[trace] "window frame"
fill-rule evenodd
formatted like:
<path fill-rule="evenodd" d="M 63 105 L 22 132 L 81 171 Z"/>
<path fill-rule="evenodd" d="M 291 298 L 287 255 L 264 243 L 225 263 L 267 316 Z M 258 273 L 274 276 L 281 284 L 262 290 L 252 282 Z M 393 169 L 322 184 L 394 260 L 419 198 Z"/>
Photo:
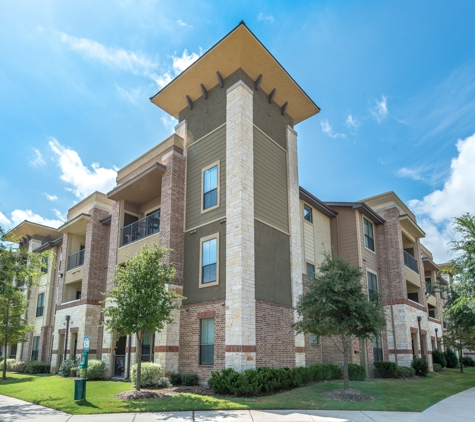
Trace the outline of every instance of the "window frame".
<path fill-rule="evenodd" d="M 367 269 L 366 272 L 366 277 L 368 294 L 368 298 L 371 302 L 371 296 L 373 292 L 379 293 L 378 278 L 378 273 Z M 376 290 L 370 290 L 370 274 L 375 277 Z"/>
<path fill-rule="evenodd" d="M 215 333 L 215 319 L 214 317 L 212 318 L 203 318 L 199 320 L 200 325 L 199 334 L 199 365 L 208 366 L 213 366 L 215 358 L 214 360 Z M 209 321 L 212 320 L 213 322 L 213 343 L 211 344 L 206 343 L 206 344 L 202 343 L 203 323 L 205 321 Z M 204 346 L 212 346 L 213 350 L 213 356 L 212 363 L 203 363 L 202 358 L 202 347 Z"/>
<path fill-rule="evenodd" d="M 376 252 L 375 243 L 375 237 L 374 224 L 369 220 L 363 216 L 363 228 L 364 246 L 366 249 L 374 253 Z M 366 224 L 364 223 L 366 223 L 371 226 L 371 231 L 372 237 L 371 237 L 365 233 L 365 228 Z M 367 245 L 367 239 L 370 239 L 372 242 L 372 248 Z"/>
<path fill-rule="evenodd" d="M 31 360 L 38 360 L 39 351 L 40 347 L 40 336 L 33 336 L 32 343 Z M 35 347 L 35 342 L 36 344 L 36 350 Z"/>
<path fill-rule="evenodd" d="M 302 214 L 304 221 L 306 221 L 311 224 L 313 224 L 313 208 L 309 205 L 305 203 L 303 203 L 303 214 Z M 309 210 L 310 220 L 306 218 L 305 214 L 306 208 L 306 206 Z"/>
<path fill-rule="evenodd" d="M 201 188 L 200 192 L 201 200 L 201 214 L 202 214 L 220 207 L 220 160 L 218 160 L 205 167 L 201 169 Z M 209 170 L 213 168 L 213 167 L 217 167 L 217 201 L 216 205 L 214 205 L 208 208 L 204 209 L 204 194 L 205 196 L 204 187 L 204 173 Z"/>
<path fill-rule="evenodd" d="M 382 338 L 381 332 L 379 337 L 375 337 L 372 342 L 373 350 L 373 362 L 382 361 L 384 360 L 384 354 Z M 380 351 L 380 354 L 381 360 L 376 360 L 376 354 L 378 354 L 379 356 L 379 352 L 377 353 L 375 353 L 376 350 Z"/>
<path fill-rule="evenodd" d="M 200 244 L 199 249 L 200 247 L 199 260 L 199 288 L 202 288 L 219 285 L 219 259 L 220 255 L 219 250 L 220 245 L 219 238 L 219 232 L 202 238 L 200 238 Z M 202 284 L 202 275 L 203 267 L 202 263 L 203 255 L 203 243 L 215 239 L 216 239 L 216 281 L 209 283 Z"/>
<path fill-rule="evenodd" d="M 46 293 L 42 292 L 37 295 L 36 313 L 36 317 L 43 317 L 44 313 L 45 295 L 45 294 Z M 41 307 L 39 304 L 39 300 L 41 296 L 42 297 L 42 301 Z M 41 312 L 38 311 L 41 310 Z"/>
<path fill-rule="evenodd" d="M 313 278 L 315 278 L 315 264 L 314 264 L 311 262 L 306 261 L 306 274 L 309 279 L 311 279 L 311 278 L 308 273 L 308 267 L 309 265 L 313 267 Z"/>
<path fill-rule="evenodd" d="M 319 338 L 319 336 L 315 334 L 311 333 L 309 335 L 310 344 L 313 345 L 320 345 Z"/>

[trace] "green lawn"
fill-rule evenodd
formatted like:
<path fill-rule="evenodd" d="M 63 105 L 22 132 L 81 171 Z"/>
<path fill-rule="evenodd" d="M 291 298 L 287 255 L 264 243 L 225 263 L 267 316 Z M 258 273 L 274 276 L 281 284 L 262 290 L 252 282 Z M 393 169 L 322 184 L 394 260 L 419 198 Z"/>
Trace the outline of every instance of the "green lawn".
<path fill-rule="evenodd" d="M 342 388 L 343 382 L 339 380 L 319 383 L 271 396 L 255 398 L 218 398 L 182 393 L 163 399 L 140 400 L 124 402 L 114 398 L 115 394 L 133 388 L 130 383 L 111 381 L 93 381 L 87 383 L 87 402 L 74 402 L 73 397 L 74 388 L 72 379 L 65 379 L 55 375 L 31 375 L 9 374 L 14 380 L 0 381 L 0 394 L 18 398 L 73 414 L 84 414 L 147 411 L 234 409 L 323 409 L 420 411 L 449 396 L 475 386 L 475 368 L 467 368 L 465 374 L 460 374 L 459 370 L 446 369 L 442 373 L 430 375 L 426 378 L 409 380 L 378 380 L 363 382 L 349 382 L 351 387 L 365 392 L 377 398 L 372 402 L 360 403 L 341 402 L 320 397 L 322 392 Z"/>

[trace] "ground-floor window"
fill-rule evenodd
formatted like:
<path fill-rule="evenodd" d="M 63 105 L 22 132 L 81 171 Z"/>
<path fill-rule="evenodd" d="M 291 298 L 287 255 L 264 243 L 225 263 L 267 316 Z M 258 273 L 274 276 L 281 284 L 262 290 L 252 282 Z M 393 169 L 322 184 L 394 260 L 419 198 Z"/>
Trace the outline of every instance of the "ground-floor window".
<path fill-rule="evenodd" d="M 142 344 L 142 352 L 141 361 L 145 362 L 149 362 L 153 361 L 152 336 L 153 338 L 152 333 L 148 332 L 143 333 Z"/>
<path fill-rule="evenodd" d="M 381 334 L 380 336 L 374 339 L 373 342 L 373 354 L 374 360 L 375 362 L 379 361 L 383 361 L 383 356 L 382 341 Z"/>
<path fill-rule="evenodd" d="M 214 365 L 214 318 L 200 319 L 200 365 Z"/>
<path fill-rule="evenodd" d="M 310 343 L 313 345 L 318 345 L 319 343 L 319 339 L 318 335 L 314 334 L 310 334 Z"/>
<path fill-rule="evenodd" d="M 33 337 L 32 348 L 31 360 L 38 360 L 38 356 L 39 348 L 40 337 L 38 336 L 34 336 L 36 337 Z"/>

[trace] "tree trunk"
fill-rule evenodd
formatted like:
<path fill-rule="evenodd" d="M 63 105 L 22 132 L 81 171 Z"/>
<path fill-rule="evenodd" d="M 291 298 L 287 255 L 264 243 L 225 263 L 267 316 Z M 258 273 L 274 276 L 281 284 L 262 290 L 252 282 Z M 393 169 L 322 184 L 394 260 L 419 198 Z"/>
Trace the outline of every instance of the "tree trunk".
<path fill-rule="evenodd" d="M 344 390 L 350 389 L 349 388 L 349 380 L 348 361 L 349 361 L 348 352 L 349 347 L 348 340 L 346 336 L 342 336 L 344 361 L 343 375 L 344 379 Z"/>
<path fill-rule="evenodd" d="M 462 339 L 460 336 L 460 363 L 461 373 L 465 372 L 463 370 L 463 346 Z"/>
<path fill-rule="evenodd" d="M 141 367 L 142 347 L 142 332 L 138 332 L 137 334 L 136 332 L 136 350 L 137 370 L 136 387 L 136 391 L 140 391 L 141 373 Z"/>
<path fill-rule="evenodd" d="M 8 299 L 7 303 L 6 312 L 5 326 L 4 347 L 3 371 L 2 376 L 2 380 L 6 380 L 6 376 L 7 358 L 8 337 L 9 317 L 9 310 L 10 302 Z"/>

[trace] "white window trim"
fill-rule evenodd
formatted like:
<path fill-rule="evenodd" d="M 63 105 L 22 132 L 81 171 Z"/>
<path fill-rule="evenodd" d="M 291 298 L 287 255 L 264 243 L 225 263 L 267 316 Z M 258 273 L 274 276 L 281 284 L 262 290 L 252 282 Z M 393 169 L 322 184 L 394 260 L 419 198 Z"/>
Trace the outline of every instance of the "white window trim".
<path fill-rule="evenodd" d="M 376 254 L 376 244 L 375 227 L 374 223 L 370 221 L 370 220 L 363 216 L 363 245 L 366 250 L 374 254 Z M 374 250 L 371 249 L 366 246 L 364 228 L 364 220 L 368 221 L 372 226 L 373 230 L 373 238 Z"/>
<path fill-rule="evenodd" d="M 220 207 L 220 160 L 218 160 L 203 168 L 201 172 L 201 188 L 200 192 L 201 198 L 200 202 L 201 204 L 201 214 L 202 214 Z M 217 166 L 217 203 L 216 205 L 206 209 L 207 210 L 203 209 L 204 207 L 204 201 L 203 203 L 204 195 L 204 172 L 216 166 Z"/>
<path fill-rule="evenodd" d="M 201 238 L 200 237 L 199 269 L 199 288 L 204 288 L 219 285 L 219 232 L 211 235 Z M 211 283 L 202 284 L 202 249 L 203 243 L 212 239 L 216 239 L 216 281 Z"/>
<path fill-rule="evenodd" d="M 308 204 L 304 202 L 303 201 L 302 210 L 302 214 L 303 221 L 313 226 L 313 220 L 314 208 Z M 304 214 L 305 210 L 305 206 L 309 207 L 311 211 L 312 221 L 307 221 L 309 220 L 305 219 Z"/>

